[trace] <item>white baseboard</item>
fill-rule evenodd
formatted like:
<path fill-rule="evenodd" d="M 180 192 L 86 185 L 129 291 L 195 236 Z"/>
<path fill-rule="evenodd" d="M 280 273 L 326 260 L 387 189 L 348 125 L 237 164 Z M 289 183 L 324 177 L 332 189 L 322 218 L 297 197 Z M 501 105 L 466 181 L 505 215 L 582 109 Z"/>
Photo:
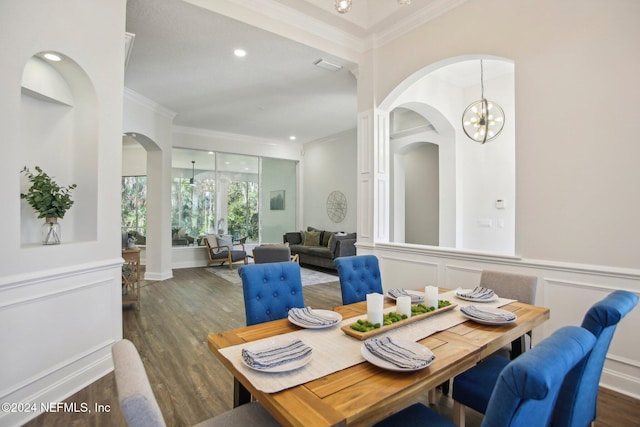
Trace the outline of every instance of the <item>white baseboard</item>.
<path fill-rule="evenodd" d="M 113 364 L 110 350 L 112 343 L 108 343 L 105 347 L 99 349 L 94 353 L 69 362 L 66 366 L 59 366 L 56 370 L 38 378 L 32 379 L 27 383 L 10 393 L 2 396 L 0 400 L 4 403 L 23 405 L 21 409 L 16 405 L 16 411 L 10 412 L 0 411 L 0 426 L 20 426 L 42 414 L 50 406 L 63 401 L 70 396 L 76 393 L 104 376 L 113 370 Z M 81 402 L 87 404 L 88 409 L 93 409 L 97 405 L 105 402 Z"/>

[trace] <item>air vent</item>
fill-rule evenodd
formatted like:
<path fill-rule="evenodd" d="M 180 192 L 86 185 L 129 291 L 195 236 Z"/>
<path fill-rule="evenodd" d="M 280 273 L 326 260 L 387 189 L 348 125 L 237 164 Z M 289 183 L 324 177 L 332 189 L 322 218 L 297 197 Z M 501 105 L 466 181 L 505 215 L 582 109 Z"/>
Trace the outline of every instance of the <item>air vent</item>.
<path fill-rule="evenodd" d="M 318 59 L 314 64 L 319 67 L 325 69 L 335 72 L 341 69 L 343 67 L 340 65 L 338 65 L 327 61 L 323 59 Z"/>

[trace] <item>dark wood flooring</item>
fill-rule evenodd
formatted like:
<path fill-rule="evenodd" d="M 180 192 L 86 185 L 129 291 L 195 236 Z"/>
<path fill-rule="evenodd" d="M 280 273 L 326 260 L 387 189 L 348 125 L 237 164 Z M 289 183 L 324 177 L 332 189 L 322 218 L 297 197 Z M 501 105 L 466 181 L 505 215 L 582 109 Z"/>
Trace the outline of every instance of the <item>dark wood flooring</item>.
<path fill-rule="evenodd" d="M 140 312 L 128 307 L 123 308 L 123 336 L 131 340 L 139 350 L 153 389 L 168 426 L 190 426 L 230 409 L 232 405 L 232 377 L 209 351 L 206 342 L 208 333 L 244 326 L 245 320 L 241 287 L 219 278 L 204 268 L 174 269 L 174 278 L 156 282 L 144 282 L 141 293 L 142 304 Z M 87 426 L 126 427 L 126 423 L 119 410 L 113 373 L 110 373 L 67 399 L 68 403 L 86 404 L 93 409 L 96 404 L 111 409 L 107 412 L 78 413 L 68 412 L 46 413 L 27 423 L 27 427 L 82 427 Z M 640 426 L 640 402 L 606 389 L 601 389 L 599 403 L 599 417 L 595 427 Z M 310 306 L 329 309 L 341 304 L 339 285 L 337 282 L 304 287 L 305 302 Z M 452 400 L 438 392 L 436 405 L 431 408 L 451 418 Z M 476 427 L 481 423 L 481 415 L 468 411 L 467 426 Z"/>

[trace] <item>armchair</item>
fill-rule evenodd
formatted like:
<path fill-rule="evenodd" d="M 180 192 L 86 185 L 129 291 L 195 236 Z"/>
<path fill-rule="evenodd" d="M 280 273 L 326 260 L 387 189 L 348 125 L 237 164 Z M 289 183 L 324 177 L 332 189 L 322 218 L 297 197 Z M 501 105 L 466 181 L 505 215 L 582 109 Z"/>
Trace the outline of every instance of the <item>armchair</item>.
<path fill-rule="evenodd" d="M 276 244 L 278 245 L 264 245 L 256 246 L 253 250 L 254 263 L 259 264 L 264 263 L 293 261 L 298 263 L 298 256 L 297 254 L 292 257 L 290 249 L 288 245 Z"/>
<path fill-rule="evenodd" d="M 247 256 L 243 242 L 234 243 L 229 238 L 227 242 L 222 238 L 219 239 L 215 236 L 210 235 L 203 238 L 206 248 L 209 260 L 207 264 L 207 268 L 213 264 L 218 263 L 223 266 L 225 262 L 228 262 L 229 268 L 231 271 L 233 268 L 233 263 L 239 261 L 243 261 L 245 265 L 248 263 Z M 239 246 L 243 249 L 234 250 L 234 246 Z"/>

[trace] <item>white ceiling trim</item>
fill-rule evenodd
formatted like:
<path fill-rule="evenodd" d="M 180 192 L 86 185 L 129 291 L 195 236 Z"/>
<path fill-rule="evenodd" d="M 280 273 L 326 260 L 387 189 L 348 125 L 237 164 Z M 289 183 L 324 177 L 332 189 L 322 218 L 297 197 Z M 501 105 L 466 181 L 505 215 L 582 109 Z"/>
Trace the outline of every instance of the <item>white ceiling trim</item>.
<path fill-rule="evenodd" d="M 281 140 L 262 138 L 258 138 L 240 134 L 229 133 L 205 129 L 174 125 L 172 128 L 172 132 L 181 134 L 204 137 L 221 140 L 232 142 L 242 142 L 258 144 L 269 144 L 275 146 L 281 146 L 286 143 Z"/>
<path fill-rule="evenodd" d="M 274 20 L 285 26 L 289 26 L 342 47 L 361 54 L 375 47 L 379 47 L 396 39 L 411 31 L 417 27 L 442 15 L 464 3 L 469 0 L 435 0 L 427 6 L 387 27 L 376 32 L 375 27 L 370 35 L 362 37 L 336 27 L 325 21 L 318 19 L 278 2 L 270 0 L 182 0 L 184 1 L 253 25 L 289 38 L 293 37 L 281 28 L 273 28 L 263 22 L 265 16 Z M 221 7 L 222 2 L 235 5 L 237 9 L 248 10 L 264 18 L 250 23 L 246 16 L 235 13 L 228 7 Z M 351 58 L 346 58 L 357 62 L 357 58 Z M 322 50 L 323 46 L 313 46 Z"/>
<path fill-rule="evenodd" d="M 327 44 L 332 44 L 341 48 L 339 52 L 335 50 L 328 52 L 354 62 L 358 62 L 358 56 L 366 50 L 366 44 L 364 39 L 353 34 L 330 25 L 323 21 L 302 13 L 297 10 L 270 0 L 182 0 L 200 7 L 218 13 L 290 39 L 299 41 L 321 50 L 328 51 Z M 300 32 L 312 36 L 315 40 L 310 40 L 300 37 Z M 279 25 L 271 25 L 265 17 L 270 18 Z M 352 53 L 345 52 L 345 48 Z"/>
<path fill-rule="evenodd" d="M 228 0 L 249 8 L 256 12 L 297 28 L 311 33 L 322 38 L 354 50 L 360 53 L 364 53 L 364 40 L 360 37 L 331 25 L 326 22 L 310 16 L 295 9 L 274 1 L 256 0 Z"/>
<path fill-rule="evenodd" d="M 392 26 L 386 28 L 374 34 L 372 47 L 380 47 L 398 38 L 420 26 L 444 14 L 468 1 L 469 0 L 436 0 L 424 8 L 399 21 Z"/>
<path fill-rule="evenodd" d="M 138 93 L 126 87 L 124 89 L 124 98 L 131 101 L 160 115 L 172 120 L 176 117 L 177 113 Z"/>

